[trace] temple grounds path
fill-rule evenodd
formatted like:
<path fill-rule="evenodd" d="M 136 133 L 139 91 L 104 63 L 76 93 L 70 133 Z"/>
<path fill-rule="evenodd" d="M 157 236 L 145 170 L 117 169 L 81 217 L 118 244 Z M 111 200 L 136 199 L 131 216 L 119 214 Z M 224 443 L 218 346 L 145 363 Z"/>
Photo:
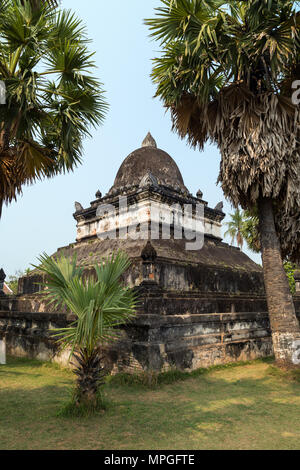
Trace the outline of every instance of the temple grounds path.
<path fill-rule="evenodd" d="M 126 385 L 111 383 L 107 385 L 105 393 L 111 402 L 107 411 L 92 418 L 67 418 L 57 417 L 58 411 L 68 399 L 73 379 L 71 372 L 54 365 L 19 359 L 9 359 L 7 366 L 0 366 L 0 449 L 102 449 L 106 450 L 147 449 L 153 450 L 174 449 L 300 449 L 300 382 L 275 371 L 270 363 L 257 361 L 251 364 L 212 370 L 203 375 L 150 389 L 142 385 Z"/>

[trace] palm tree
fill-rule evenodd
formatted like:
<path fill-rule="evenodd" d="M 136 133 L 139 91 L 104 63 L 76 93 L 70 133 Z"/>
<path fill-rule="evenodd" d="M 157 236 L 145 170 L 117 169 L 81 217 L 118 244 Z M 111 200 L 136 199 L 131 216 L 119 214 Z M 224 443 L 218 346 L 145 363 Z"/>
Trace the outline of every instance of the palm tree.
<path fill-rule="evenodd" d="M 231 243 L 233 244 L 235 240 L 236 240 L 238 247 L 243 248 L 244 239 L 243 234 L 243 226 L 244 222 L 243 213 L 240 209 L 236 209 L 234 213 L 230 214 L 231 220 L 231 221 L 226 223 L 228 229 L 225 234 L 225 237 L 230 235 L 231 239 Z"/>
<path fill-rule="evenodd" d="M 244 211 L 243 216 L 242 235 L 247 244 L 248 248 L 252 251 L 256 253 L 260 253 L 261 249 L 259 229 L 259 220 L 258 216 L 255 211 L 253 212 L 248 211 Z"/>
<path fill-rule="evenodd" d="M 208 139 L 217 144 L 221 154 L 221 167 L 219 179 L 225 195 L 235 207 L 252 210 L 257 206 L 259 217 L 265 283 L 275 355 L 278 362 L 292 364 L 300 330 L 282 261 L 282 255 L 296 258 L 300 256 L 300 169 L 299 146 L 299 110 L 291 101 L 292 91 L 291 86 L 300 68 L 299 39 L 300 14 L 296 9 L 297 2 L 290 0 L 250 0 L 246 1 L 198 0 L 161 0 L 162 7 L 156 9 L 156 18 L 146 20 L 153 37 L 160 41 L 163 55 L 155 59 L 152 76 L 157 88 L 157 95 L 171 112 L 174 128 L 182 138 L 187 137 L 190 144 L 201 149 Z"/>
<path fill-rule="evenodd" d="M 3 203 L 9 203 L 21 193 L 23 185 L 64 172 L 73 170 L 81 161 L 83 139 L 89 135 L 90 127 L 99 125 L 103 121 L 107 106 L 100 83 L 91 73 L 94 67 L 93 55 L 88 49 L 88 39 L 85 28 L 81 21 L 71 11 L 59 11 L 52 1 L 24 0 L 3 0 L 0 4 L 0 79 L 6 90 L 6 104 L 0 105 L 0 217 Z"/>
<path fill-rule="evenodd" d="M 95 277 L 86 279 L 83 276 L 84 268 L 76 264 L 76 258 L 69 260 L 63 256 L 55 260 L 45 254 L 39 258 L 40 265 L 35 267 L 45 275 L 45 285 L 50 303 L 57 308 L 65 307 L 76 316 L 76 320 L 67 328 L 55 330 L 55 336 L 63 348 L 70 348 L 70 358 L 74 358 L 76 362 L 74 372 L 77 376 L 76 405 L 83 405 L 93 409 L 97 406 L 97 400 L 99 389 L 103 384 L 106 373 L 102 363 L 102 358 L 100 350 L 100 346 L 114 339 L 118 336 L 117 328 L 131 320 L 134 316 L 136 305 L 136 296 L 132 289 L 122 286 L 121 281 L 122 276 L 129 266 L 130 262 L 126 254 L 119 252 L 107 259 L 103 260 L 103 264 L 95 265 Z"/>

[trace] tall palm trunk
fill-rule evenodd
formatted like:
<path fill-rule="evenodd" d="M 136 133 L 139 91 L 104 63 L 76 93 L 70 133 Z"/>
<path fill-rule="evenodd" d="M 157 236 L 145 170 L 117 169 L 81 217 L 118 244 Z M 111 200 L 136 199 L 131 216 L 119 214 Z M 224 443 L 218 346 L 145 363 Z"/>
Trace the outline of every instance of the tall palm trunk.
<path fill-rule="evenodd" d="M 273 204 L 271 199 L 261 198 L 258 205 L 259 211 L 261 242 L 265 285 L 272 333 L 273 344 L 276 362 L 286 364 L 299 364 L 298 356 L 300 347 L 300 327 L 296 315 L 292 296 L 290 292 L 288 280 L 284 270 L 279 241 L 275 228 L 273 208 Z"/>

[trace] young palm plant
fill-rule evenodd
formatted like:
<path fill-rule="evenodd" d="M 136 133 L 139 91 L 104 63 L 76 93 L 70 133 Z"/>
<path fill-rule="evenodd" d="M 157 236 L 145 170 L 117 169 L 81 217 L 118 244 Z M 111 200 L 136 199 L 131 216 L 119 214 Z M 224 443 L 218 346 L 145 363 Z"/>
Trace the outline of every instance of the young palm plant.
<path fill-rule="evenodd" d="M 300 63 L 299 44 L 300 15 L 296 7 L 298 2 L 290 0 L 253 0 L 243 1 L 227 0 L 161 0 L 156 17 L 147 21 L 153 37 L 160 41 L 163 55 L 155 59 L 152 77 L 157 87 L 157 95 L 171 112 L 174 128 L 182 138 L 187 137 L 191 145 L 201 149 L 209 139 L 218 145 L 221 155 L 221 169 L 219 179 L 225 194 L 235 207 L 252 210 L 258 208 L 264 275 L 275 355 L 278 362 L 292 364 L 299 344 L 300 330 L 282 261 L 282 256 L 287 256 L 296 260 L 300 255 L 300 165 L 299 142 L 299 109 L 292 101 L 292 84 L 299 76 Z"/>
<path fill-rule="evenodd" d="M 103 364 L 101 352 L 101 345 L 106 344 L 118 337 L 118 328 L 132 319 L 135 315 L 136 301 L 136 296 L 132 289 L 123 286 L 121 282 L 122 274 L 130 267 L 130 262 L 126 254 L 119 252 L 104 260 L 102 264 L 94 266 L 96 276 L 85 278 L 83 267 L 77 266 L 76 257 L 72 260 L 62 257 L 55 260 L 45 254 L 39 258 L 40 265 L 35 267 L 45 275 L 45 285 L 49 302 L 57 308 L 66 307 L 72 314 L 76 316 L 76 320 L 68 327 L 54 331 L 54 336 L 62 347 L 70 349 L 70 354 L 75 366 L 74 372 L 77 376 L 76 399 L 76 405 L 92 409 L 97 408 L 100 388 L 103 384 L 106 373 Z"/>
<path fill-rule="evenodd" d="M 72 12 L 58 9 L 53 1 L 31 0 L 2 0 L 0 4 L 0 76 L 2 96 L 5 89 L 5 104 L 0 104 L 0 217 L 3 203 L 9 203 L 21 193 L 24 185 L 73 170 L 81 161 L 83 140 L 90 135 L 90 128 L 101 124 L 108 109 L 101 84 L 93 74 L 95 65 L 88 47 L 89 41 L 84 25 Z"/>

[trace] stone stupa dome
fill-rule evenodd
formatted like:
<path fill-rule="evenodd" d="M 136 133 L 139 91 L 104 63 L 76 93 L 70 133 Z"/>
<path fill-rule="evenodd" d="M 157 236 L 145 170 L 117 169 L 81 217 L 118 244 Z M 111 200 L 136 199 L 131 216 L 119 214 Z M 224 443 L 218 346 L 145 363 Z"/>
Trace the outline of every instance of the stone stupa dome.
<path fill-rule="evenodd" d="M 144 177 L 149 174 L 157 181 L 158 185 L 168 187 L 174 190 L 186 193 L 188 191 L 184 184 L 183 178 L 177 165 L 171 156 L 163 150 L 157 148 L 157 144 L 149 132 L 142 144 L 142 147 L 132 152 L 123 162 L 118 172 L 113 186 L 111 189 L 110 193 L 114 192 L 117 193 L 129 187 L 139 186 Z"/>

